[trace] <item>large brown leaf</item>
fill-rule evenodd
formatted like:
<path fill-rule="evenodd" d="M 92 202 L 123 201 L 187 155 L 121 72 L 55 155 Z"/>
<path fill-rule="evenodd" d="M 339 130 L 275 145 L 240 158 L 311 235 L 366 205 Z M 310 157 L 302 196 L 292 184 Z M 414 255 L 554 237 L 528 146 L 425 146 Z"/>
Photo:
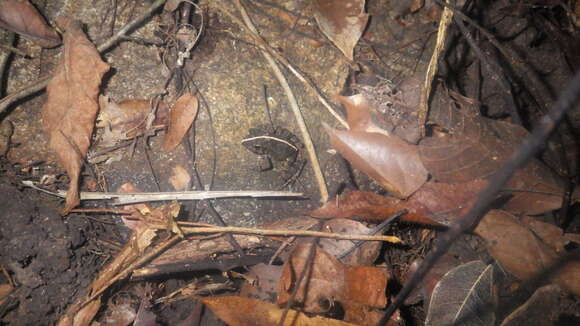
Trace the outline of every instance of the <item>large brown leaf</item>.
<path fill-rule="evenodd" d="M 364 12 L 365 0 L 315 0 L 313 6 L 314 16 L 321 30 L 344 54 L 348 59 L 353 60 L 354 47 L 362 35 L 370 16 Z"/>
<path fill-rule="evenodd" d="M 449 133 L 423 139 L 419 145 L 421 160 L 425 167 L 436 180 L 449 183 L 468 182 L 477 179 L 483 179 L 487 178 L 500 169 L 529 133 L 522 127 L 506 122 L 487 119 L 480 116 L 466 113 L 449 105 L 447 108 L 442 108 L 431 117 L 434 122 L 447 129 Z M 516 172 L 504 189 L 513 196 L 504 208 L 513 212 L 533 215 L 560 208 L 562 203 L 563 185 L 562 179 L 541 162 L 535 159 Z"/>
<path fill-rule="evenodd" d="M 4 0 L 0 2 L 0 27 L 17 33 L 21 35 L 42 47 L 49 48 L 57 46 L 61 44 L 60 38 L 56 31 L 47 24 L 45 20 L 34 6 L 27 0 Z"/>
<path fill-rule="evenodd" d="M 528 280 L 544 272 L 551 272 L 546 276 L 552 281 L 576 295 L 580 295 L 580 260 L 576 258 L 561 261 L 562 256 L 552 246 L 558 246 L 558 242 L 553 240 L 553 232 L 546 233 L 536 232 L 527 225 L 521 222 L 514 216 L 504 211 L 491 210 L 482 220 L 475 230 L 477 234 L 486 240 L 489 252 L 502 266 L 505 270 L 522 280 Z M 545 241 L 542 237 L 550 234 Z"/>
<path fill-rule="evenodd" d="M 70 179 L 70 184 L 66 199 L 65 214 L 80 203 L 78 191 L 79 177 L 83 160 L 89 148 L 95 120 L 99 108 L 97 100 L 102 76 L 110 69 L 109 65 L 102 61 L 96 48 L 87 38 L 83 32 L 79 22 L 63 20 L 62 27 L 67 31 L 64 35 L 64 48 L 63 59 L 54 76 L 47 86 L 48 99 L 43 108 L 42 113 L 44 126 L 49 135 L 49 145 L 57 154 L 59 161 L 66 169 Z"/>

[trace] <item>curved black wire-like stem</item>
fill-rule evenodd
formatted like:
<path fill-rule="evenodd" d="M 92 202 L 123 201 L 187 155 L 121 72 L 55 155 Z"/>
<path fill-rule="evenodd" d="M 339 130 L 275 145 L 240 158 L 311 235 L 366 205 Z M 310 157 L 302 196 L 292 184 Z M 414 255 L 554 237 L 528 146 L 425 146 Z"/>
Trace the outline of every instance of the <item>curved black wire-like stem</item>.
<path fill-rule="evenodd" d="M 515 171 L 525 165 L 542 147 L 547 138 L 563 118 L 566 112 L 578 104 L 580 97 L 580 72 L 578 72 L 561 94 L 554 106 L 537 124 L 533 130 L 532 134 L 528 136 L 509 160 L 505 162 L 501 169 L 492 176 L 488 186 L 479 193 L 477 200 L 468 213 L 461 218 L 443 234 L 433 250 L 429 252 L 422 263 L 398 294 L 393 302 L 387 309 L 378 325 L 385 325 L 392 315 L 400 306 L 412 291 L 423 279 L 440 257 L 444 255 L 461 234 L 472 229 L 477 226 L 482 218 L 491 208 L 499 193 Z"/>

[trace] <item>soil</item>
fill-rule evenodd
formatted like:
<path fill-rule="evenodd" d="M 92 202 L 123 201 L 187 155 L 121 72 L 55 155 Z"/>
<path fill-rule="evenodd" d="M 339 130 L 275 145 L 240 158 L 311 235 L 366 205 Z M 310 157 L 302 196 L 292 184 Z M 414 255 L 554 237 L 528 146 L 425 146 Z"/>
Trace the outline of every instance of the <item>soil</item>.
<path fill-rule="evenodd" d="M 263 169 L 260 157 L 241 144 L 253 128 L 269 125 L 302 138 L 284 93 L 260 52 L 239 27 L 218 8 L 223 2 L 202 1 L 204 32 L 184 67 L 182 85 L 200 97 L 200 111 L 189 139 L 172 152 L 162 152 L 162 136 L 143 139 L 110 154 L 110 160 L 93 164 L 83 171 L 82 190 L 116 191 L 123 184 L 130 183 L 142 191 L 173 191 L 169 179 L 178 165 L 199 174 L 200 184 L 191 187 L 196 190 L 278 190 L 287 178 L 287 169 Z M 18 103 L 0 117 L 14 125 L 10 150 L 0 165 L 0 265 L 18 286 L 0 306 L 0 323 L 14 325 L 50 325 L 57 321 L 70 303 L 81 296 L 94 277 L 127 240 L 129 230 L 117 216 L 106 214 L 73 214 L 61 216 L 62 203 L 57 199 L 22 186 L 21 180 L 53 179 L 46 187 L 64 189 L 69 181 L 48 146 L 39 113 L 46 97 L 43 92 Z M 320 91 L 329 98 L 350 91 L 352 77 L 363 68 L 396 84 L 412 76 L 423 76 L 433 49 L 437 28 L 430 6 L 414 14 L 397 1 L 367 0 L 367 11 L 372 18 L 355 52 L 355 63 L 351 62 L 320 33 L 306 0 L 265 1 L 257 0 L 246 3 L 252 19 L 266 40 L 313 81 Z M 102 92 L 118 103 L 125 99 L 150 99 L 162 93 L 170 75 L 171 50 L 167 47 L 166 23 L 176 17 L 157 13 L 124 41 L 102 56 L 113 68 L 103 81 Z M 550 30 L 530 27 L 530 15 L 550 15 L 543 12 L 504 15 L 508 1 L 495 1 L 481 8 L 485 26 L 493 26 L 495 35 L 521 51 L 555 93 L 567 82 L 578 65 L 578 52 L 562 32 L 552 43 Z M 322 123 L 335 127 L 340 125 L 305 85 L 285 69 L 309 129 L 331 197 L 349 188 L 386 193 L 380 186 L 360 172 L 352 169 L 344 159 L 332 150 Z M 303 200 L 238 199 L 216 200 L 211 203 L 228 225 L 255 226 L 302 214 L 320 206 L 321 200 L 311 165 L 307 162 L 294 182 L 281 189 L 305 194 Z M 100 44 L 143 11 L 152 1 L 123 0 L 109 1 L 33 0 L 36 6 L 51 23 L 58 15 L 69 15 L 82 21 L 91 40 Z M 467 96 L 480 99 L 486 116 L 509 120 L 509 113 L 501 95 L 504 91 L 486 67 L 463 47 L 444 59 L 440 73 Z M 5 93 L 10 93 L 53 71 L 60 60 L 60 48 L 43 50 L 20 38 L 15 45 L 33 58 L 12 57 L 5 78 L 7 82 Z M 407 246 L 385 249 L 383 261 L 392 264 L 397 282 L 402 283 L 409 265 L 431 248 L 432 234 L 426 238 L 415 226 L 397 224 L 388 231 L 405 239 Z M 191 302 L 167 304 L 156 312 L 161 322 L 168 325 L 177 324 L 191 315 Z M 481 243 L 468 236 L 453 253 L 463 261 L 479 259 L 490 262 Z M 188 274 L 152 282 L 158 296 L 166 295 L 199 275 Z M 542 115 L 522 90 L 515 90 L 528 125 Z M 187 203 L 182 219 L 218 223 L 208 212 Z M 417 305 L 404 309 L 410 324 L 421 324 L 425 314 Z M 108 303 L 140 302 L 134 294 L 112 297 Z M 216 317 L 206 311 L 201 325 L 220 325 Z M 572 319 L 580 317 L 572 311 L 579 301 L 573 299 L 564 310 Z M 578 129 L 580 115 L 578 111 L 568 116 L 572 129 Z M 460 35 L 456 30 L 449 36 L 448 47 L 458 46 Z M 484 41 L 484 52 L 492 58 L 498 54 Z M 103 202 L 91 202 L 83 207 L 107 207 Z M 93 150 L 99 151 L 99 130 L 95 135 Z M 571 161 L 571 177 L 576 176 L 576 160 Z M 123 290 L 132 294 L 137 284 L 129 284 Z M 579 232 L 578 224 L 572 224 L 568 232 Z M 219 273 L 209 273 L 207 277 L 219 279 Z M 199 27 L 201 15 L 191 22 Z M 295 17 L 280 9 L 300 14 Z M 555 169 L 562 167 L 556 160 Z M 306 152 L 298 154 L 304 160 Z"/>

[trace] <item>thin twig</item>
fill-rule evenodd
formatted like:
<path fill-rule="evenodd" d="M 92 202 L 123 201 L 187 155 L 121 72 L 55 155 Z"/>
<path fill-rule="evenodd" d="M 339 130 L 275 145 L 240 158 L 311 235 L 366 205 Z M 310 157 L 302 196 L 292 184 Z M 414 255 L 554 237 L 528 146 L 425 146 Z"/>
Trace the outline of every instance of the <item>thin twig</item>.
<path fill-rule="evenodd" d="M 167 0 L 157 0 L 149 6 L 145 11 L 134 20 L 127 24 L 117 32 L 117 33 L 102 44 L 97 47 L 97 49 L 101 54 L 108 50 L 120 40 L 128 33 L 135 28 L 150 16 L 150 15 L 164 4 Z M 0 113 L 4 112 L 11 104 L 28 96 L 36 93 L 44 89 L 53 76 L 49 75 L 37 80 L 29 85 L 4 97 L 0 102 Z"/>
<path fill-rule="evenodd" d="M 313 169 L 320 193 L 320 200 L 323 204 L 328 201 L 328 192 L 324 176 L 320 167 L 315 148 L 294 94 L 278 65 L 268 51 L 262 50 L 262 53 L 272 69 L 275 75 L 285 92 L 297 122 L 302 135 L 302 139 L 308 153 L 311 165 Z M 257 30 L 240 1 L 241 0 L 236 0 L 236 5 L 242 16 L 244 22 L 248 28 L 257 38 L 261 38 Z"/>
<path fill-rule="evenodd" d="M 453 11 L 445 6 L 442 14 L 438 30 L 436 44 L 429 63 L 425 77 L 425 83 L 421 93 L 418 118 L 419 124 L 419 129 L 422 136 L 425 136 L 425 124 L 426 126 L 429 110 L 429 100 L 431 93 L 433 80 L 437 72 L 439 59 L 444 50 L 445 43 L 448 29 L 453 17 Z"/>
<path fill-rule="evenodd" d="M 185 222 L 177 222 L 177 224 L 185 234 L 203 234 L 222 233 L 245 234 L 251 234 L 265 236 L 275 236 L 290 237 L 294 236 L 326 238 L 344 240 L 385 241 L 383 242 L 397 243 L 401 243 L 401 240 L 395 236 L 362 235 L 339 233 L 320 232 L 316 231 L 302 230 L 278 229 L 266 229 L 228 226 L 224 227 L 218 226 L 187 226 L 193 224 Z M 151 227 L 156 227 L 166 229 L 168 225 L 156 224 L 147 224 Z"/>
<path fill-rule="evenodd" d="M 5 87 L 4 80 L 5 80 L 4 76 L 11 53 L 9 52 L 5 52 L 0 54 L 0 96 L 4 95 Z M 8 32 L 8 44 L 13 45 L 16 38 L 16 34 L 12 32 Z"/>
<path fill-rule="evenodd" d="M 393 302 L 387 309 L 378 325 L 385 325 L 395 311 L 400 306 L 415 287 L 419 284 L 434 265 L 447 251 L 450 247 L 463 233 L 475 228 L 483 217 L 490 209 L 497 196 L 516 170 L 523 166 L 540 151 L 548 137 L 562 119 L 568 110 L 575 107 L 580 99 L 580 71 L 570 82 L 568 87 L 563 91 L 552 110 L 542 117 L 532 132 L 508 161 L 505 162 L 501 169 L 490 178 L 488 186 L 480 192 L 473 207 L 446 232 L 442 236 L 432 251 L 428 253 L 424 260 L 399 293 Z"/>
<path fill-rule="evenodd" d="M 3 52 L 11 52 L 17 55 L 21 56 L 25 58 L 32 58 L 31 56 L 21 50 L 10 45 L 8 45 L 0 43 L 0 49 L 3 50 L 5 51 Z M 14 42 L 10 40 L 14 38 L 9 37 L 9 42 L 7 43 L 11 44 Z"/>
<path fill-rule="evenodd" d="M 146 202 L 159 201 L 188 200 L 197 200 L 223 198 L 238 198 L 243 197 L 258 198 L 275 197 L 286 198 L 291 197 L 296 198 L 303 197 L 303 193 L 296 193 L 280 191 L 183 191 L 179 192 L 157 192 L 127 193 L 105 192 L 80 192 L 80 200 L 115 200 L 114 205 L 123 205 Z M 48 194 L 64 198 L 66 197 L 66 191 L 53 192 L 39 187 L 30 181 L 21 181 L 24 185 Z"/>

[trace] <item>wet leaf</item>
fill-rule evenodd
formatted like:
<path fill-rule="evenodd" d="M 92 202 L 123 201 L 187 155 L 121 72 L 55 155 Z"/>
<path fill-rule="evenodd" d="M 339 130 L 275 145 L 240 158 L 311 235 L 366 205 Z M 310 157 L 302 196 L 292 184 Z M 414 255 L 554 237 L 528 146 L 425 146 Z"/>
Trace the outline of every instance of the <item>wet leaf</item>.
<path fill-rule="evenodd" d="M 95 120 L 99 108 L 97 100 L 102 76 L 109 70 L 109 65 L 102 61 L 98 52 L 95 47 L 86 37 L 82 30 L 80 23 L 75 21 L 62 20 L 65 27 L 63 61 L 47 87 L 47 94 L 48 98 L 42 110 L 44 127 L 49 134 L 49 145 L 57 154 L 59 161 L 66 169 L 70 179 L 69 190 L 67 194 L 64 212 L 65 214 L 80 203 L 78 191 L 79 183 L 79 178 L 83 160 L 89 148 Z"/>
<path fill-rule="evenodd" d="M 495 324 L 495 310 L 497 298 L 493 282 L 493 270 L 492 265 L 486 265 L 480 261 L 474 261 L 459 266 L 453 269 L 443 276 L 435 287 L 429 304 L 429 308 L 425 322 L 425 325 L 431 326 L 446 325 L 475 325 L 482 326 Z"/>
<path fill-rule="evenodd" d="M 198 107 L 198 100 L 196 96 L 190 93 L 184 93 L 175 103 L 170 111 L 168 129 L 164 139 L 163 148 L 164 151 L 172 151 L 180 142 L 191 126 L 197 115 Z"/>
<path fill-rule="evenodd" d="M 475 115 L 470 115 L 454 108 L 438 110 L 439 115 L 432 117 L 433 121 L 443 127 L 448 129 L 448 133 L 443 133 L 438 136 L 425 138 L 420 142 L 419 151 L 424 166 L 437 181 L 451 183 L 469 182 L 476 179 L 486 179 L 501 168 L 528 134 L 524 128 L 505 122 L 488 119 Z M 506 185 L 505 190 L 513 196 L 503 208 L 516 213 L 533 215 L 561 208 L 563 189 L 563 182 L 557 175 L 541 162 L 537 160 L 532 160 L 524 167 L 518 170 Z"/>
<path fill-rule="evenodd" d="M 173 174 L 170 176 L 169 181 L 173 187 L 176 191 L 184 191 L 188 189 L 190 185 L 191 180 L 191 176 L 189 174 L 187 170 L 180 165 L 177 165 L 173 167 Z"/>
<path fill-rule="evenodd" d="M 61 39 L 55 30 L 49 26 L 44 18 L 32 4 L 27 0 L 4 0 L 0 2 L 0 27 L 17 33 L 44 48 L 51 48 L 61 44 Z"/>
<path fill-rule="evenodd" d="M 382 246 L 382 243 L 375 241 L 367 241 L 345 257 L 341 259 L 342 263 L 353 266 L 364 265 L 372 265 L 378 257 Z M 371 230 L 363 224 L 359 222 L 346 219 L 336 218 L 328 221 L 324 224 L 322 230 L 330 232 L 336 232 L 350 234 L 356 234 L 369 235 Z M 356 242 L 348 240 L 322 239 L 319 242 L 320 247 L 333 256 L 338 257 L 355 245 Z"/>
<path fill-rule="evenodd" d="M 224 296 L 220 297 L 211 297 L 200 300 L 211 309 L 213 313 L 230 326 L 265 326 L 278 325 L 283 313 L 284 309 L 280 308 L 274 304 L 262 302 L 254 299 L 232 296 Z M 308 317 L 303 313 L 293 310 L 289 310 L 283 325 L 290 326 L 355 326 L 353 324 L 333 319 L 318 317 Z"/>
<path fill-rule="evenodd" d="M 580 261 L 573 259 L 559 259 L 563 257 L 554 248 L 541 238 L 544 234 L 535 232 L 529 227 L 507 212 L 498 210 L 491 210 L 482 220 L 475 230 L 477 234 L 486 240 L 489 252 L 501 265 L 505 270 L 521 280 L 529 280 L 543 272 L 550 271 L 550 268 L 556 268 L 546 277 L 572 293 L 580 294 Z M 551 245 L 555 243 L 553 238 L 547 240 Z"/>
<path fill-rule="evenodd" d="M 348 59 L 353 60 L 354 47 L 362 35 L 370 16 L 364 12 L 365 0 L 315 0 L 313 8 L 315 18 L 321 31 L 339 48 Z"/>
<path fill-rule="evenodd" d="M 556 320 L 560 311 L 559 307 L 561 294 L 560 288 L 556 285 L 553 284 L 544 286 L 536 290 L 532 296 L 521 306 L 512 312 L 509 316 L 505 318 L 501 324 L 501 326 L 518 326 L 523 325 L 546 326 L 552 326 Z"/>

